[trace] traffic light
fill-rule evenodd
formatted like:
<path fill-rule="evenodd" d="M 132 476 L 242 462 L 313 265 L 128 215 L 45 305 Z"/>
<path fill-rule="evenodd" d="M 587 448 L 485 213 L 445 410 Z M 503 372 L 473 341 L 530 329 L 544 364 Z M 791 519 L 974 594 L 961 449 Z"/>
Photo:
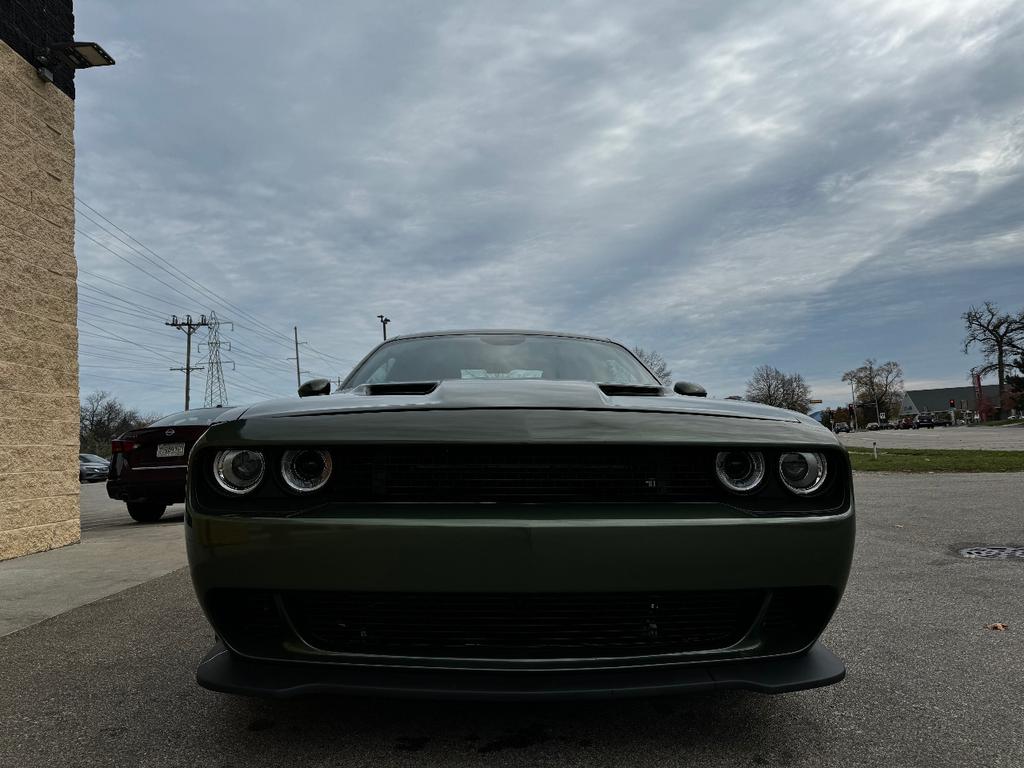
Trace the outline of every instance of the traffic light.
<path fill-rule="evenodd" d="M 956 405 L 956 401 L 955 398 L 950 398 L 949 401 L 949 405 L 950 409 L 955 409 Z"/>

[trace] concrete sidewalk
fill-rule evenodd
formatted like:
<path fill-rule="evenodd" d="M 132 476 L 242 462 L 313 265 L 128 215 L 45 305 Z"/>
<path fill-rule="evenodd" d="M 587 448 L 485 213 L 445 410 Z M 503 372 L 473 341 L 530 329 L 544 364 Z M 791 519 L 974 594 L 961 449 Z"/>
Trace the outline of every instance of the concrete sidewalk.
<path fill-rule="evenodd" d="M 186 565 L 183 529 L 183 504 L 171 507 L 159 523 L 146 525 L 134 523 L 128 516 L 123 504 L 107 499 L 102 483 L 82 486 L 82 542 L 67 547 L 0 562 L 0 637 L 176 570 Z"/>

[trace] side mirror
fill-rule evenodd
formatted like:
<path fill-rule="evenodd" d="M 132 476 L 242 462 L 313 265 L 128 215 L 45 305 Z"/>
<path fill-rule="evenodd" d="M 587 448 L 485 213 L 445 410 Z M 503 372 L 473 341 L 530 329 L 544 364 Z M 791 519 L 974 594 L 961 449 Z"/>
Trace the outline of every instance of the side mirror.
<path fill-rule="evenodd" d="M 679 381 L 674 383 L 673 389 L 677 394 L 685 396 L 702 397 L 707 397 L 707 392 L 701 385 L 683 381 Z"/>
<path fill-rule="evenodd" d="M 330 380 L 319 378 L 304 382 L 298 389 L 299 398 L 313 396 L 326 395 L 330 395 Z"/>

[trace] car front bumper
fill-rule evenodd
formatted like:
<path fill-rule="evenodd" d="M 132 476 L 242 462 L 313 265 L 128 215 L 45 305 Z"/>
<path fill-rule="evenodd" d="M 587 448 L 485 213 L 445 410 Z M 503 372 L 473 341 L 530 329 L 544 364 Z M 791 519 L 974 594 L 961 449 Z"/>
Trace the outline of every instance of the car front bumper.
<path fill-rule="evenodd" d="M 577 699 L 655 696 L 709 690 L 740 689 L 776 694 L 840 683 L 846 672 L 843 662 L 818 641 L 806 653 L 777 659 L 758 659 L 665 669 L 516 672 L 441 671 L 329 666 L 319 664 L 277 663 L 241 658 L 219 642 L 204 656 L 195 676 L 201 687 L 224 693 L 273 698 L 288 698 L 316 694 L 336 694 L 407 698 L 493 700 Z"/>
<path fill-rule="evenodd" d="M 198 682 L 217 691 L 280 696 L 323 690 L 403 695 L 462 695 L 490 697 L 641 695 L 689 689 L 735 687 L 772 692 L 826 685 L 843 678 L 843 664 L 816 642 L 844 589 L 852 557 L 854 533 L 853 509 L 835 516 L 758 518 L 718 505 L 656 505 L 627 509 L 615 504 L 570 516 L 564 507 L 529 506 L 529 518 L 522 517 L 524 509 L 489 505 L 483 518 L 479 509 L 372 507 L 324 511 L 321 517 L 277 518 L 203 515 L 190 505 L 185 523 L 191 572 L 198 599 L 222 642 L 199 667 Z M 827 595 L 825 604 L 806 605 L 810 618 L 797 645 L 775 646 L 762 630 L 769 608 L 756 615 L 741 642 L 693 653 L 605 657 L 600 651 L 570 658 L 434 658 L 341 652 L 310 641 L 282 605 L 292 594 L 532 595 L 556 593 L 566 595 L 711 592 L 724 595 L 761 590 L 768 606 L 780 593 Z M 213 596 L 261 592 L 274 596 L 289 635 L 272 647 L 250 643 L 247 621 L 229 621 Z"/>

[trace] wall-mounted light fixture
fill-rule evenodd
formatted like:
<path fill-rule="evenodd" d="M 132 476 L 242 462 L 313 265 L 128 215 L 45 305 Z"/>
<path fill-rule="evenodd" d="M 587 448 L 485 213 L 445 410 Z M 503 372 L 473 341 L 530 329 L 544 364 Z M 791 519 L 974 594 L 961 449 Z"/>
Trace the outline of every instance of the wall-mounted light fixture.
<path fill-rule="evenodd" d="M 40 78 L 48 82 L 53 82 L 52 67 L 56 64 L 62 64 L 72 69 L 82 69 L 97 66 L 107 66 L 116 64 L 114 60 L 98 43 L 73 41 L 61 43 L 52 43 L 41 49 L 36 53 L 37 72 Z"/>

